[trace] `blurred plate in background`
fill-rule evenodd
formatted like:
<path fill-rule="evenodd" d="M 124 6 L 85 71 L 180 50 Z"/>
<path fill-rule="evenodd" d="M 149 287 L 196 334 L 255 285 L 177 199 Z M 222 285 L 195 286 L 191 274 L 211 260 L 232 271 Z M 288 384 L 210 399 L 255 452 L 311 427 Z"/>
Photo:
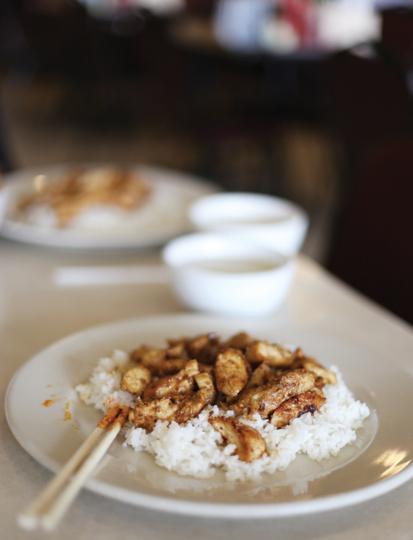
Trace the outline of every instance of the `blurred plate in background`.
<path fill-rule="evenodd" d="M 142 166 L 136 167 L 122 167 L 137 173 L 152 188 L 148 201 L 141 207 L 128 213 L 117 210 L 103 207 L 92 217 L 87 209 L 84 213 L 84 217 L 88 213 L 90 219 L 78 219 L 76 225 L 58 229 L 50 219 L 28 220 L 16 211 L 16 206 L 23 196 L 33 191 L 33 181 L 39 175 L 51 181 L 57 180 L 72 170 L 82 168 L 102 167 L 97 164 L 48 166 L 18 171 L 6 176 L 6 186 L 0 194 L 2 212 L 0 217 L 2 224 L 0 232 L 5 238 L 45 246 L 67 248 L 100 248 L 105 249 L 128 248 L 138 248 L 159 245 L 174 237 L 186 232 L 191 228 L 187 216 L 188 207 L 199 197 L 216 192 L 218 188 L 212 184 L 192 176 L 164 169 Z M 120 216 L 117 220 L 116 213 Z"/>

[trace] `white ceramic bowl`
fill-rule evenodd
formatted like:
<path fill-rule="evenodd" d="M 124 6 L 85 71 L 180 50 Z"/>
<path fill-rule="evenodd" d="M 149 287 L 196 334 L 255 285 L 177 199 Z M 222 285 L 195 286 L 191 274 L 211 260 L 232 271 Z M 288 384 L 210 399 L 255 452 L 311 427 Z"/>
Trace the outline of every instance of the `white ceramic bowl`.
<path fill-rule="evenodd" d="M 308 217 L 302 209 L 287 200 L 268 195 L 249 193 L 222 193 L 203 197 L 199 199 L 190 207 L 189 215 L 192 225 L 199 231 L 216 231 L 240 235 L 245 239 L 270 249 L 274 249 L 287 256 L 295 255 L 302 246 L 308 227 Z"/>
<path fill-rule="evenodd" d="M 187 306 L 193 309 L 207 312 L 245 316 L 256 316 L 268 314 L 275 311 L 282 303 L 288 292 L 293 274 L 293 261 L 276 252 L 227 235 L 207 233 L 198 233 L 181 237 L 170 242 L 163 251 L 164 262 L 170 268 L 173 287 L 179 299 Z"/>

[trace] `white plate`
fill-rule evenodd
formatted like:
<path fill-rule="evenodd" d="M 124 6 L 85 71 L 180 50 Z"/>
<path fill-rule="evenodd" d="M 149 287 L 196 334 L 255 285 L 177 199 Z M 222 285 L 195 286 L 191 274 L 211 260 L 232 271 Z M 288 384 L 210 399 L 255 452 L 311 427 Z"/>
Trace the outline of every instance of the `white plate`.
<path fill-rule="evenodd" d="M 19 171 L 6 176 L 6 187 L 0 193 L 0 209 L 1 235 L 11 239 L 45 246 L 71 248 L 131 248 L 158 245 L 191 229 L 187 215 L 188 207 L 199 197 L 216 192 L 216 186 L 191 176 L 163 169 L 142 166 L 130 168 L 139 172 L 152 187 L 151 197 L 147 204 L 137 211 L 131 224 L 104 228 L 90 227 L 58 229 L 52 226 L 41 226 L 25 222 L 15 211 L 16 203 L 23 193 L 32 192 L 33 178 L 41 173 L 51 179 L 57 178 L 69 170 L 78 167 L 95 167 L 103 164 L 77 164 L 75 165 L 45 166 L 34 169 Z"/>
<path fill-rule="evenodd" d="M 207 331 L 218 331 L 224 336 L 244 328 L 259 337 L 299 344 L 326 364 L 334 363 L 340 367 L 348 384 L 358 398 L 367 402 L 373 413 L 359 433 L 357 444 L 346 447 L 337 457 L 318 463 L 301 456 L 283 472 L 265 477 L 262 481 L 231 485 L 218 474 L 211 479 L 203 480 L 181 477 L 158 467 L 150 456 L 134 452 L 116 443 L 87 487 L 95 492 L 133 504 L 173 512 L 197 515 L 246 518 L 301 514 L 331 509 L 353 504 L 375 497 L 396 487 L 413 476 L 412 414 L 413 400 L 411 391 L 413 374 L 408 356 L 389 359 L 358 343 L 345 342 L 337 335 L 324 335 L 302 325 L 284 322 L 281 318 L 270 320 L 234 320 L 192 315 L 175 315 L 125 321 L 93 328 L 66 338 L 41 352 L 20 368 L 9 385 L 6 400 L 7 419 L 13 434 L 26 451 L 49 470 L 57 471 L 92 429 L 98 417 L 96 411 L 73 400 L 73 386 L 87 379 L 97 358 L 116 348 L 130 349 L 141 343 L 161 343 L 165 337 L 189 335 Z M 69 403 L 72 411 L 73 421 L 62 420 Z M 53 406 L 47 408 L 41 405 L 47 399 L 57 400 Z"/>

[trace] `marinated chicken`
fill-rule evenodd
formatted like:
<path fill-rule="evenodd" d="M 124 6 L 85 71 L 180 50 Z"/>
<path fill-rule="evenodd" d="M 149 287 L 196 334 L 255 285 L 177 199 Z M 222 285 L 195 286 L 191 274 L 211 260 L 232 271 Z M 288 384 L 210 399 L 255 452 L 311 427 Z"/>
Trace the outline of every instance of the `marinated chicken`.
<path fill-rule="evenodd" d="M 184 423 L 196 416 L 204 409 L 204 407 L 213 403 L 215 396 L 215 389 L 212 377 L 207 373 L 201 373 L 195 376 L 195 379 L 198 389 L 194 394 L 186 398 L 181 401 L 179 409 L 175 415 L 174 420 L 179 423 Z"/>
<path fill-rule="evenodd" d="M 263 362 L 275 367 L 287 367 L 291 365 L 294 359 L 291 351 L 288 349 L 278 344 L 273 344 L 267 341 L 256 341 L 247 346 L 246 353 L 247 359 L 252 363 L 259 363 Z"/>
<path fill-rule="evenodd" d="M 289 371 L 280 376 L 276 380 L 265 385 L 251 388 L 242 393 L 239 398 L 231 407 L 237 414 L 250 417 L 257 413 L 263 418 L 267 418 L 282 402 L 296 395 L 307 391 L 314 387 L 315 378 L 313 374 L 302 369 L 300 370 Z"/>
<path fill-rule="evenodd" d="M 148 401 L 152 399 L 157 399 L 167 397 L 173 397 L 190 393 L 194 385 L 194 376 L 199 373 L 198 363 L 195 359 L 187 362 L 183 369 L 181 369 L 177 374 L 162 377 L 151 381 L 146 387 L 143 394 L 144 401 Z"/>
<path fill-rule="evenodd" d="M 186 347 L 186 344 L 184 340 L 168 340 L 168 347 L 166 350 L 166 357 L 170 359 L 184 359 L 188 358 Z"/>
<path fill-rule="evenodd" d="M 253 339 L 248 333 L 244 332 L 240 332 L 229 338 L 230 339 L 226 342 L 225 346 L 231 348 L 239 349 L 243 351 L 245 351 L 249 345 L 253 342 Z"/>
<path fill-rule="evenodd" d="M 162 398 L 160 399 L 155 399 L 148 402 L 144 402 L 139 399 L 134 410 L 129 413 L 129 418 L 136 427 L 140 427 L 145 429 L 148 431 L 152 431 L 155 425 L 158 420 L 168 421 L 172 421 L 176 412 L 178 411 L 179 406 L 179 402 L 173 400 L 169 398 Z"/>
<path fill-rule="evenodd" d="M 208 364 L 214 362 L 219 349 L 219 345 L 220 343 L 217 334 L 213 333 L 208 333 L 210 334 L 200 335 L 186 341 L 186 346 L 188 354 L 193 358 L 195 358 L 201 362 Z"/>
<path fill-rule="evenodd" d="M 200 373 L 207 373 L 211 375 L 213 375 L 214 371 L 214 366 L 210 364 L 207 364 L 199 363 L 199 369 Z"/>
<path fill-rule="evenodd" d="M 235 398 L 247 384 L 249 376 L 249 372 L 247 363 L 243 353 L 239 350 L 233 348 L 229 348 L 218 354 L 215 364 L 215 376 L 217 389 L 228 397 L 231 398 Z"/>
<path fill-rule="evenodd" d="M 134 350 L 131 354 L 131 359 L 149 369 L 152 375 L 161 376 L 175 373 L 184 368 L 187 362 L 187 358 L 167 358 L 165 350 L 160 348 L 148 347 L 144 345 Z"/>
<path fill-rule="evenodd" d="M 135 396 L 136 404 L 128 413 L 118 407 L 110 409 L 105 417 L 107 421 L 123 418 L 129 413 L 129 420 L 136 426 L 151 432 L 158 420 L 183 424 L 198 416 L 202 410 L 211 405 L 217 405 L 221 411 L 232 411 L 235 416 L 213 416 L 212 409 L 209 413 L 209 421 L 214 428 L 221 433 L 224 443 L 234 444 L 240 460 L 250 462 L 261 457 L 266 451 L 265 443 L 259 431 L 243 423 L 241 419 L 250 419 L 257 413 L 278 429 L 284 428 L 293 420 L 306 413 L 316 413 L 325 402 L 323 386 L 336 383 L 335 374 L 298 349 L 293 352 L 279 344 L 256 340 L 245 332 L 241 332 L 222 342 L 217 335 L 212 333 L 189 338 L 170 339 L 165 348 L 142 346 L 134 350 L 131 355 L 134 366 L 126 370 L 122 377 L 121 388 Z"/>
<path fill-rule="evenodd" d="M 240 460 L 247 462 L 251 462 L 262 457 L 266 450 L 265 442 L 260 433 L 253 428 L 242 423 L 238 420 L 234 418 L 216 417 L 210 417 L 209 422 L 222 436 L 225 442 L 236 445 L 236 452 Z"/>
<path fill-rule="evenodd" d="M 275 373 L 268 364 L 262 363 L 253 371 L 248 383 L 248 387 L 254 387 L 263 385 L 268 383 L 271 379 L 275 378 L 276 374 Z"/>
<path fill-rule="evenodd" d="M 136 395 L 140 395 L 143 391 L 145 387 L 149 382 L 151 378 L 151 373 L 146 367 L 142 366 L 137 366 L 130 369 L 124 373 L 121 383 L 121 390 L 129 392 Z"/>
<path fill-rule="evenodd" d="M 152 371 L 152 369 L 157 368 L 158 365 L 165 360 L 166 354 L 164 349 L 142 345 L 136 349 L 131 352 L 131 360 L 140 363 Z"/>
<path fill-rule="evenodd" d="M 286 426 L 293 420 L 306 413 L 313 413 L 319 410 L 326 400 L 323 394 L 317 389 L 304 392 L 286 400 L 275 410 L 271 418 L 271 424 L 277 428 L 281 428 Z"/>
<path fill-rule="evenodd" d="M 294 353 L 294 360 L 293 365 L 297 367 L 303 368 L 313 373 L 316 377 L 316 386 L 320 388 L 326 384 L 336 384 L 336 378 L 335 373 L 328 369 L 323 366 L 312 357 L 305 356 L 301 348 L 298 348 Z"/>
<path fill-rule="evenodd" d="M 316 377 L 316 386 L 322 387 L 326 384 L 336 384 L 336 375 L 332 371 L 327 369 L 322 366 L 312 358 L 305 358 L 302 363 L 302 367 L 306 370 L 312 372 Z"/>

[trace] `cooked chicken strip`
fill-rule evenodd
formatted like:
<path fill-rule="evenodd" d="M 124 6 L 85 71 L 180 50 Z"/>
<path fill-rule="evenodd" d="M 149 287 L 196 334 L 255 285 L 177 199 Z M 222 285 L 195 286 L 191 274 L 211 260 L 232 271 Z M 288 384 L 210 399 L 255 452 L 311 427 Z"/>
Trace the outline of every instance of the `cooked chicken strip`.
<path fill-rule="evenodd" d="M 180 395 L 189 393 L 193 389 L 194 383 L 194 376 L 199 373 L 198 362 L 195 360 L 189 360 L 186 364 L 179 372 L 173 375 L 165 376 L 150 382 L 146 387 L 143 394 L 143 398 L 145 402 L 154 399 L 158 399 L 166 397 L 175 397 Z"/>
<path fill-rule="evenodd" d="M 275 374 L 269 365 L 261 362 L 253 372 L 248 382 L 248 388 L 267 384 L 272 378 L 275 378 Z"/>
<path fill-rule="evenodd" d="M 303 368 L 315 374 L 317 378 L 316 381 L 316 386 L 321 387 L 327 384 L 336 384 L 336 376 L 333 371 L 328 369 L 323 366 L 312 357 L 305 356 L 301 348 L 299 348 L 293 353 L 294 359 L 294 367 Z"/>
<path fill-rule="evenodd" d="M 187 360 L 179 358 L 181 359 L 175 358 L 177 359 L 168 359 L 164 361 L 159 363 L 156 367 L 153 368 L 152 372 L 157 375 L 162 376 L 171 374 L 175 374 L 186 366 Z"/>
<path fill-rule="evenodd" d="M 199 414 L 205 406 L 213 402 L 215 395 L 215 389 L 212 377 L 207 372 L 195 375 L 195 379 L 198 389 L 194 394 L 188 397 L 184 397 L 180 402 L 179 409 L 174 416 L 174 420 L 179 423 L 184 423 Z"/>
<path fill-rule="evenodd" d="M 291 365 L 293 361 L 292 352 L 286 348 L 278 344 L 272 344 L 267 341 L 255 341 L 247 347 L 246 354 L 248 360 L 253 363 L 264 362 L 275 367 L 286 367 Z"/>
<path fill-rule="evenodd" d="M 151 369 L 152 365 L 156 365 L 165 359 L 165 350 L 160 348 L 153 347 L 149 347 L 144 344 L 131 352 L 131 360 L 139 363 L 143 363 L 144 366 Z"/>
<path fill-rule="evenodd" d="M 315 374 L 317 378 L 320 378 L 324 384 L 336 384 L 336 377 L 335 373 L 318 363 L 314 358 L 306 357 L 302 362 L 303 368 Z"/>
<path fill-rule="evenodd" d="M 249 417 L 256 413 L 265 418 L 271 417 L 272 425 L 282 427 L 301 414 L 318 410 L 325 401 L 321 388 L 326 384 L 332 384 L 336 382 L 335 374 L 321 365 L 315 359 L 305 356 L 300 348 L 292 352 L 283 346 L 265 341 L 255 340 L 244 332 L 240 332 L 222 343 L 216 334 L 205 334 L 194 337 L 169 340 L 165 349 L 143 346 L 131 352 L 131 358 L 138 363 L 126 371 L 122 379 L 121 388 L 141 397 L 130 415 L 136 425 L 149 430 L 153 428 L 157 420 L 174 421 L 184 423 L 199 414 L 206 405 L 216 403 L 224 409 L 234 411 L 237 415 Z M 232 438 L 241 442 L 232 434 L 238 421 L 231 419 Z M 250 378 L 251 363 L 257 365 Z M 214 385 L 215 378 L 218 396 Z"/>
<path fill-rule="evenodd" d="M 321 408 L 325 401 L 325 398 L 321 391 L 316 389 L 307 391 L 292 397 L 283 402 L 274 412 L 271 419 L 271 424 L 278 428 L 281 428 L 289 424 L 291 421 L 308 412 L 313 413 Z"/>
<path fill-rule="evenodd" d="M 157 420 L 171 421 L 179 406 L 177 403 L 168 398 L 162 398 L 160 399 L 156 399 L 146 403 L 140 400 L 138 402 L 134 410 L 129 414 L 129 420 L 133 422 L 136 427 L 140 427 L 145 429 L 148 431 L 152 431 Z"/>
<path fill-rule="evenodd" d="M 298 370 L 290 371 L 278 377 L 275 381 L 262 386 L 250 388 L 244 390 L 237 401 L 232 405 L 232 409 L 239 415 L 251 416 L 255 413 L 259 413 L 262 418 L 267 418 L 283 401 L 313 388 L 315 380 L 314 374 L 303 370 Z"/>
<path fill-rule="evenodd" d="M 199 369 L 200 373 L 207 373 L 211 375 L 214 373 L 214 366 L 210 364 L 207 364 L 199 363 Z"/>
<path fill-rule="evenodd" d="M 121 389 L 129 392 L 133 394 L 140 395 L 146 386 L 149 382 L 151 378 L 151 373 L 145 366 L 139 365 L 130 369 L 124 373 L 121 383 Z"/>
<path fill-rule="evenodd" d="M 259 458 L 265 453 L 266 449 L 265 442 L 260 433 L 256 430 L 248 426 L 243 424 L 234 418 L 216 417 L 210 417 L 209 420 L 210 424 L 222 435 L 225 441 L 236 446 L 236 452 L 240 460 L 247 462 L 251 462 Z"/>
<path fill-rule="evenodd" d="M 210 345 L 211 341 L 216 339 L 216 334 L 202 334 L 204 335 L 199 335 L 192 338 L 187 339 L 186 343 L 189 352 L 195 355 L 200 353 L 204 349 Z"/>
<path fill-rule="evenodd" d="M 162 349 L 144 346 L 142 346 L 131 352 L 131 359 L 149 369 L 153 376 L 154 375 L 161 376 L 176 373 L 185 366 L 187 360 L 183 358 L 176 358 L 166 359 L 166 350 Z"/>
<path fill-rule="evenodd" d="M 188 353 L 191 358 L 195 358 L 201 362 L 206 363 L 214 363 L 219 347 L 220 341 L 218 336 L 214 333 L 210 333 L 203 335 L 197 336 L 194 338 L 188 340 L 186 345 Z"/>
<path fill-rule="evenodd" d="M 226 347 L 238 349 L 245 351 L 248 345 L 252 343 L 253 341 L 252 337 L 247 333 L 245 332 L 240 332 L 230 337 L 225 344 Z"/>
<path fill-rule="evenodd" d="M 215 374 L 217 389 L 228 397 L 231 398 L 235 398 L 247 384 L 249 374 L 248 365 L 242 352 L 236 349 L 228 348 L 221 352 L 218 356 L 215 365 Z"/>
<path fill-rule="evenodd" d="M 182 359 L 187 359 L 188 357 L 186 349 L 186 345 L 184 340 L 176 341 L 169 340 L 168 343 L 169 346 L 166 350 L 166 354 L 167 358 Z"/>

